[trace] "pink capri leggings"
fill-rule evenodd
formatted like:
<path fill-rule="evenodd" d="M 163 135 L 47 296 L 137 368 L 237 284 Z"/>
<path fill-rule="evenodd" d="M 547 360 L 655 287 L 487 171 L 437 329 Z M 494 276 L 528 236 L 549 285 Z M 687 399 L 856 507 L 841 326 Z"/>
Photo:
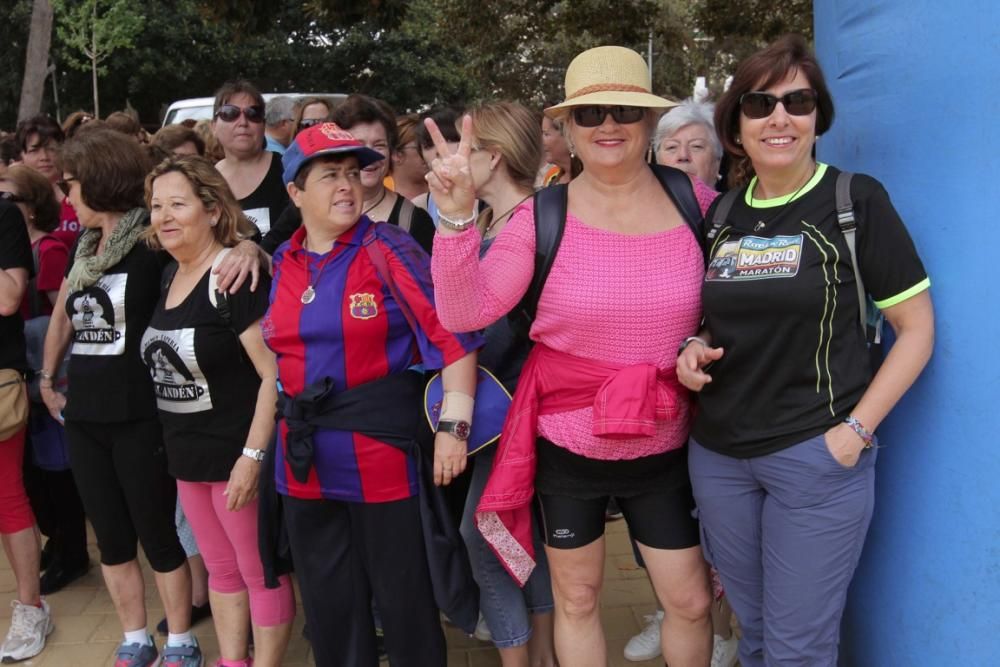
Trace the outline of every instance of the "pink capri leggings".
<path fill-rule="evenodd" d="M 261 627 L 271 627 L 292 621 L 295 614 L 294 592 L 288 576 L 280 577 L 280 588 L 270 589 L 265 587 L 263 569 L 259 555 L 257 522 L 258 504 L 256 499 L 235 513 L 226 509 L 225 482 L 189 482 L 178 480 L 177 485 L 180 502 L 191 526 L 209 574 L 209 588 L 217 593 L 228 594 L 248 591 L 252 623 Z"/>
<path fill-rule="evenodd" d="M 7 439 L 0 442 L 0 534 L 12 534 L 31 527 L 35 524 L 35 519 L 24 487 L 22 473 L 26 428 L 22 429 Z"/>

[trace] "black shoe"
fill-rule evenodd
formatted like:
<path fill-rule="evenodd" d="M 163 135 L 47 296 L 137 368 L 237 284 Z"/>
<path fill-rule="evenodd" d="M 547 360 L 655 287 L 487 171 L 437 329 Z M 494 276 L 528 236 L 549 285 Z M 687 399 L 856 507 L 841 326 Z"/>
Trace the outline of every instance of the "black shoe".
<path fill-rule="evenodd" d="M 192 606 L 191 613 L 191 626 L 193 626 L 202 620 L 211 616 L 212 614 L 210 603 L 206 602 L 200 606 Z M 168 631 L 167 619 L 164 617 L 157 625 L 157 632 L 161 635 L 167 636 Z"/>
<path fill-rule="evenodd" d="M 85 560 L 76 565 L 64 566 L 62 559 L 54 559 L 41 577 L 40 582 L 40 594 L 46 596 L 58 592 L 87 573 L 90 567 L 89 560 Z"/>

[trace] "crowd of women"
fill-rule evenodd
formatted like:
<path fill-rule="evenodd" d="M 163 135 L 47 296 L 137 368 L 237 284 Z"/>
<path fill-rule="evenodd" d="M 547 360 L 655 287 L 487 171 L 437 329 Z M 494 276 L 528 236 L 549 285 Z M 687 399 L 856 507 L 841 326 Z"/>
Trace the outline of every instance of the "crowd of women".
<path fill-rule="evenodd" d="M 934 346 L 929 280 L 907 231 L 878 180 L 816 161 L 815 142 L 833 123 L 834 105 L 818 64 L 800 37 L 787 36 L 743 61 L 716 106 L 654 96 L 641 55 L 618 46 L 583 51 L 566 69 L 565 99 L 537 115 L 518 103 L 500 102 L 398 118 L 384 102 L 357 94 L 335 107 L 320 98 L 267 115 L 262 94 L 244 80 L 220 88 L 208 130 L 169 125 L 143 147 L 140 127 L 75 114 L 63 128 L 42 117 L 23 123 L 16 135 L 17 162 L 0 173 L 0 528 L 17 587 L 10 629 L 0 650 L 4 663 L 42 652 L 55 615 L 44 598 L 88 571 L 84 514 L 94 529 L 102 573 L 123 631 L 114 667 L 198 667 L 205 661 L 191 625 L 210 608 L 222 667 L 281 665 L 297 607 L 290 577 L 296 576 L 315 662 L 319 666 L 374 667 L 384 652 L 392 666 L 443 667 L 447 661 L 441 616 L 469 633 L 492 638 L 504 667 L 601 667 L 609 661 L 600 612 L 608 502 L 619 506 L 659 607 L 624 650 L 630 661 L 662 657 L 671 666 L 837 665 L 840 618 L 873 511 L 876 429 L 921 372 Z M 138 544 L 143 547 L 164 612 L 162 647 L 150 637 Z M 875 369 L 864 314 L 878 308 L 896 339 Z M 293 124 L 279 152 L 266 151 L 265 118 Z"/>

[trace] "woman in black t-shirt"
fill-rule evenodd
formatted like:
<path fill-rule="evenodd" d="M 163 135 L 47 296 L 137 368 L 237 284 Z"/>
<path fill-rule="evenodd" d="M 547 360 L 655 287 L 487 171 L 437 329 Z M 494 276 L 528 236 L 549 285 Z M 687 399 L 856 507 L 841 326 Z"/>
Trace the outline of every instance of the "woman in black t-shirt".
<path fill-rule="evenodd" d="M 165 271 L 164 290 L 142 339 L 141 354 L 152 378 L 166 445 L 170 472 L 178 481 L 178 495 L 208 568 L 210 598 L 223 660 L 235 665 L 248 659 L 246 628 L 252 619 L 255 644 L 255 664 L 265 667 L 281 665 L 296 607 L 289 577 L 283 575 L 278 589 L 266 589 L 262 564 L 257 552 L 257 483 L 261 461 L 274 429 L 277 369 L 274 354 L 265 346 L 258 322 L 268 308 L 270 279 L 264 275 L 262 289 L 251 292 L 247 284 L 230 295 L 219 291 L 212 269 L 250 226 L 221 175 L 206 161 L 197 157 L 179 157 L 166 160 L 147 177 L 146 194 L 152 225 L 146 236 L 151 246 L 164 248 L 176 260 Z"/>
<path fill-rule="evenodd" d="M 716 565 L 741 626 L 740 664 L 747 667 L 769 664 L 836 665 L 840 622 L 849 585 L 862 550 L 874 503 L 874 431 L 926 366 L 933 346 L 934 321 L 927 276 L 907 231 L 880 184 L 870 176 L 854 175 L 850 194 L 857 224 L 854 245 L 837 220 L 838 169 L 813 160 L 814 140 L 832 125 L 833 105 L 821 71 L 801 36 L 787 36 L 741 63 L 728 92 L 719 101 L 714 119 L 725 149 L 737 159 L 736 174 L 754 178 L 729 194 L 731 206 L 722 225 L 713 224 L 707 239 L 709 261 L 702 293 L 705 329 L 682 346 L 677 368 L 680 382 L 700 395 L 688 461 L 703 530 L 705 555 Z M 896 332 L 896 342 L 873 378 L 859 298 L 859 281 Z M 727 200 L 720 197 L 705 217 L 709 221 Z"/>

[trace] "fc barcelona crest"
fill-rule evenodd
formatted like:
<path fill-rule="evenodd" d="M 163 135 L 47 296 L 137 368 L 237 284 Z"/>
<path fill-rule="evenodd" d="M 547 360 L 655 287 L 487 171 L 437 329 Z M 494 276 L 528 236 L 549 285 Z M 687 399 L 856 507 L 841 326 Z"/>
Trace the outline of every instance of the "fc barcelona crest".
<path fill-rule="evenodd" d="M 375 295 L 371 293 L 359 293 L 350 295 L 350 313 L 353 318 L 357 319 L 366 320 L 376 317 L 378 313 L 377 305 L 375 299 Z"/>

